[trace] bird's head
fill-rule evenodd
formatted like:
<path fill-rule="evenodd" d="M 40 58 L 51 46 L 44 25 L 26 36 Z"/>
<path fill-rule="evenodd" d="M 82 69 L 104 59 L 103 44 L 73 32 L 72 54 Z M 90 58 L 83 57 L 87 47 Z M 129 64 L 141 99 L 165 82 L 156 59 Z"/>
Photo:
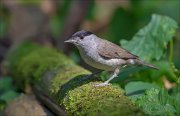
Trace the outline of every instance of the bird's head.
<path fill-rule="evenodd" d="M 71 43 L 77 46 L 77 47 L 81 46 L 79 47 L 86 46 L 92 43 L 93 39 L 97 37 L 93 34 L 93 33 L 89 31 L 82 30 L 80 31 L 79 31 L 73 34 L 69 39 L 64 42 L 67 43 Z"/>

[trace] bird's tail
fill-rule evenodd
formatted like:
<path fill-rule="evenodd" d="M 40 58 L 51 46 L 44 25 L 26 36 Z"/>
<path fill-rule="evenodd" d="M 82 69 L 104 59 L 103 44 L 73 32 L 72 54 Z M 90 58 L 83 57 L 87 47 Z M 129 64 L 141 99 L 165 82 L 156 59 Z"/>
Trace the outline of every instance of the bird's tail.
<path fill-rule="evenodd" d="M 159 70 L 159 68 L 154 65 L 144 62 L 138 59 L 136 59 L 135 62 L 139 65 L 143 65 L 147 67 L 153 68 L 154 69 Z"/>

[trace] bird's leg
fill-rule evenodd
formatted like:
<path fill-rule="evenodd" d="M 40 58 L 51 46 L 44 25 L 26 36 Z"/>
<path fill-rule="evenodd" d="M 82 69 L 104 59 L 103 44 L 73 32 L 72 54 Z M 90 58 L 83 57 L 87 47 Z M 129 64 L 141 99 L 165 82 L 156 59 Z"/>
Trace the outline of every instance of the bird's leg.
<path fill-rule="evenodd" d="M 113 74 L 108 80 L 103 83 L 96 85 L 97 86 L 104 86 L 109 85 L 109 82 L 113 79 L 118 76 L 119 72 L 120 72 L 118 68 L 116 68 Z"/>

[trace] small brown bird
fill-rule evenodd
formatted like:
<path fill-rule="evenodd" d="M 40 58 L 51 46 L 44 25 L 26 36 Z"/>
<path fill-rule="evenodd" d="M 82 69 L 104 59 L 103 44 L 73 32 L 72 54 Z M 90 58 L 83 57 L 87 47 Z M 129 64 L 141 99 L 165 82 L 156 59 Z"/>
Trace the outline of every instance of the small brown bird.
<path fill-rule="evenodd" d="M 107 71 L 113 71 L 113 73 L 111 77 L 106 81 L 105 82 L 98 85 L 96 86 L 104 86 L 108 84 L 113 78 L 117 77 L 120 71 L 120 68 L 125 66 L 128 65 L 142 65 L 155 69 L 159 69 L 153 65 L 146 63 L 141 60 L 140 60 L 138 56 L 134 55 L 128 51 L 115 44 L 108 41 L 100 38 L 96 36 L 96 35 L 89 31 L 81 30 L 72 35 L 72 36 L 69 40 L 65 41 L 73 44 L 76 45 L 80 52 L 80 54 L 84 61 L 91 66 L 96 68 L 99 69 Z"/>

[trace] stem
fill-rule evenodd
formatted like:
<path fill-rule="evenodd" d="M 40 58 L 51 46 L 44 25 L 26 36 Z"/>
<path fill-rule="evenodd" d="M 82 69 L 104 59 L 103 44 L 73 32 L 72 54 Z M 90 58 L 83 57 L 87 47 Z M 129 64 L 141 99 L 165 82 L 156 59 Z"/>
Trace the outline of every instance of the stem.
<path fill-rule="evenodd" d="M 174 74 L 173 78 L 176 83 L 178 83 L 178 79 L 175 72 L 176 72 L 176 69 L 173 62 L 173 39 L 171 39 L 170 44 L 169 58 L 169 62 L 172 70 L 173 70 L 173 76 Z"/>
<path fill-rule="evenodd" d="M 172 63 L 173 59 L 173 40 L 171 38 L 170 45 L 170 49 L 169 58 L 169 62 Z"/>

